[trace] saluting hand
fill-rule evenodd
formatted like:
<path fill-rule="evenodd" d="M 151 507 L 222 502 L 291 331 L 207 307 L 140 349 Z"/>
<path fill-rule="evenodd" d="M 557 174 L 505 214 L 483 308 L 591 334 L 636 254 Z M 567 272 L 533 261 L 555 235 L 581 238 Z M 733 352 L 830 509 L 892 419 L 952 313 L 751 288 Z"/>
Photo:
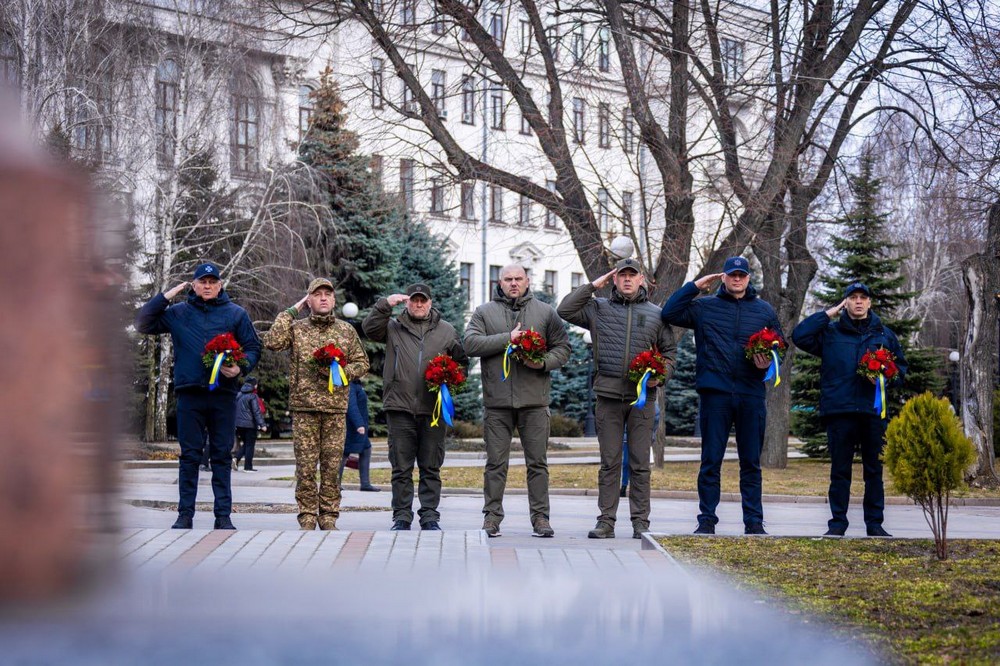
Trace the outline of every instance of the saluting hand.
<path fill-rule="evenodd" d="M 600 289 L 606 286 L 613 278 L 617 271 L 613 269 L 612 270 L 592 282 L 592 286 L 596 289 Z"/>
<path fill-rule="evenodd" d="M 308 294 L 304 296 L 293 306 L 297 311 L 301 312 L 305 306 L 308 298 Z"/>
<path fill-rule="evenodd" d="M 164 291 L 164 296 L 167 300 L 171 300 L 184 290 L 189 287 L 189 282 L 182 282 L 165 293 Z"/>
<path fill-rule="evenodd" d="M 698 279 L 694 283 L 699 290 L 704 290 L 710 286 L 715 282 L 720 280 L 724 277 L 725 273 L 718 273 L 716 274 L 712 274 L 706 275 Z"/>
<path fill-rule="evenodd" d="M 845 299 L 838 304 L 839 305 L 834 306 L 826 311 L 827 316 L 832 319 L 838 316 L 842 310 L 846 307 L 848 301 L 845 297 Z"/>
<path fill-rule="evenodd" d="M 393 294 L 388 296 L 386 300 L 391 307 L 394 307 L 399 304 L 408 302 L 409 296 L 402 294 Z"/>

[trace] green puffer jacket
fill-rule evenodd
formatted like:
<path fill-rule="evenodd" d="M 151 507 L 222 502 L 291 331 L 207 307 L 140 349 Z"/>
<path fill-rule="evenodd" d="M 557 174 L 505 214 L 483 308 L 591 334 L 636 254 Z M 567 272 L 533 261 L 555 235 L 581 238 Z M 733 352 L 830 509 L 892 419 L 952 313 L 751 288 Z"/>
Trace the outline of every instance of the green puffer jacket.
<path fill-rule="evenodd" d="M 350 324 L 336 319 L 333 315 L 312 315 L 307 318 L 295 320 L 289 312 L 285 311 L 278 315 L 270 329 L 263 337 L 264 346 L 275 351 L 290 349 L 289 410 L 296 411 L 346 414 L 349 397 L 349 386 L 333 387 L 333 393 L 328 392 L 328 380 L 329 368 L 320 368 L 313 361 L 313 351 L 329 344 L 334 344 L 343 351 L 348 361 L 344 369 L 349 380 L 363 377 L 369 369 L 369 361 L 356 332 Z"/>
<path fill-rule="evenodd" d="M 383 411 L 401 411 L 423 416 L 432 414 L 437 394 L 428 390 L 424 378 L 428 362 L 438 355 L 447 354 L 467 371 L 468 359 L 454 326 L 442 319 L 438 310 L 432 308 L 428 317 L 424 322 L 412 319 L 406 310 L 393 320 L 392 309 L 385 298 L 380 298 L 362 324 L 365 334 L 374 341 L 386 343 L 386 356 L 383 371 Z"/>
<path fill-rule="evenodd" d="M 569 340 L 562 322 L 553 307 L 534 299 L 530 292 L 514 300 L 507 297 L 497 285 L 493 300 L 478 307 L 472 315 L 464 336 L 465 349 L 469 356 L 482 357 L 481 369 L 484 400 L 484 406 L 488 408 L 514 408 L 548 406 L 550 402 L 550 372 L 564 365 L 570 357 Z M 510 340 L 510 333 L 520 322 L 522 330 L 534 329 L 544 337 L 548 348 L 543 369 L 532 369 L 512 359 L 510 363 L 510 376 L 504 382 L 502 370 L 504 353 Z"/>

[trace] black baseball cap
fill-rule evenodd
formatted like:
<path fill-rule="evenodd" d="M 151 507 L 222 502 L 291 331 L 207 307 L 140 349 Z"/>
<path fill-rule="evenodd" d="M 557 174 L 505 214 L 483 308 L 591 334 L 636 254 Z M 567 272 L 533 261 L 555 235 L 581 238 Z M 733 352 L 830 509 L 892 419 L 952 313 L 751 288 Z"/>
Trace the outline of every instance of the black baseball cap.
<path fill-rule="evenodd" d="M 431 291 L 429 286 L 421 283 L 415 283 L 408 286 L 406 292 L 408 296 L 421 295 L 429 300 L 431 299 Z"/>

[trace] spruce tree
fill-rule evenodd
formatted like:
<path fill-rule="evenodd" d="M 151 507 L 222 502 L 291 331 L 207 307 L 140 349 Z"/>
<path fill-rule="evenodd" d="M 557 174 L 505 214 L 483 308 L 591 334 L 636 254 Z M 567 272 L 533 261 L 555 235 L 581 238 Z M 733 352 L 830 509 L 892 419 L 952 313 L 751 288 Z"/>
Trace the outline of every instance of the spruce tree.
<path fill-rule="evenodd" d="M 889 419 L 896 415 L 906 400 L 925 391 L 939 393 L 945 386 L 939 371 L 939 361 L 933 350 L 914 347 L 912 337 L 921 325 L 918 319 L 898 317 L 899 309 L 915 294 L 901 291 L 905 280 L 901 270 L 904 259 L 898 252 L 898 247 L 889 241 L 885 229 L 894 222 L 889 214 L 880 210 L 882 182 L 874 173 L 875 158 L 870 152 L 861 157 L 858 174 L 848 177 L 854 201 L 850 212 L 836 220 L 838 228 L 832 239 L 832 253 L 823 257 L 831 271 L 818 277 L 819 286 L 813 293 L 822 308 L 829 308 L 840 303 L 844 297 L 844 289 L 853 282 L 862 282 L 872 291 L 872 311 L 898 336 L 909 366 L 905 385 L 893 387 L 889 394 Z M 812 457 L 828 456 L 825 430 L 818 411 L 820 358 L 803 353 L 795 355 L 795 365 L 792 376 L 793 434 L 803 440 L 803 451 Z"/>
<path fill-rule="evenodd" d="M 681 436 L 693 436 L 695 423 L 698 417 L 699 399 L 695 386 L 695 371 L 696 353 L 693 333 L 689 331 L 683 334 L 677 344 L 676 361 L 674 374 L 665 386 L 665 407 L 663 416 L 666 435 Z"/>

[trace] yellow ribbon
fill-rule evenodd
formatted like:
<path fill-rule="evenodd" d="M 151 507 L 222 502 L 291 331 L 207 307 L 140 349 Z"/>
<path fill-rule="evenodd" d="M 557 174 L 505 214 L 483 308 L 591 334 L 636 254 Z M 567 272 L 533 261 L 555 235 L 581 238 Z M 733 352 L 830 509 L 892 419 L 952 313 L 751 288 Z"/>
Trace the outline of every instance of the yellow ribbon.
<path fill-rule="evenodd" d="M 644 387 L 644 383 L 647 377 L 651 376 L 651 369 L 646 369 L 643 374 L 640 378 L 636 385 L 636 392 L 637 396 L 636 400 L 629 404 L 633 406 L 638 403 L 640 399 L 644 397 L 643 392 Z"/>
<path fill-rule="evenodd" d="M 887 414 L 887 406 L 885 386 L 885 377 L 883 373 L 879 373 L 879 391 L 881 407 L 881 411 L 880 415 L 882 419 L 885 419 Z"/>
<path fill-rule="evenodd" d="M 432 414 L 432 418 L 431 427 L 437 426 L 439 420 L 442 414 L 442 394 L 440 390 L 441 389 L 437 389 L 437 396 L 433 410 Z"/>
<path fill-rule="evenodd" d="M 771 354 L 772 358 L 775 368 L 775 377 L 774 386 L 776 387 L 781 384 L 780 365 L 780 361 L 777 350 L 777 342 L 772 347 Z"/>
<path fill-rule="evenodd" d="M 338 361 L 334 360 L 341 382 L 340 386 L 348 386 L 348 380 L 345 371 Z M 334 383 L 332 366 L 328 376 L 328 392 L 333 393 Z"/>
<path fill-rule="evenodd" d="M 503 356 L 502 367 L 503 378 L 504 382 L 508 378 L 510 370 L 510 357 L 517 348 L 517 346 L 511 343 L 509 343 L 506 348 Z"/>
<path fill-rule="evenodd" d="M 214 389 L 218 384 L 218 376 L 222 365 L 225 358 L 229 352 L 223 352 L 216 355 L 210 375 L 209 388 Z"/>

